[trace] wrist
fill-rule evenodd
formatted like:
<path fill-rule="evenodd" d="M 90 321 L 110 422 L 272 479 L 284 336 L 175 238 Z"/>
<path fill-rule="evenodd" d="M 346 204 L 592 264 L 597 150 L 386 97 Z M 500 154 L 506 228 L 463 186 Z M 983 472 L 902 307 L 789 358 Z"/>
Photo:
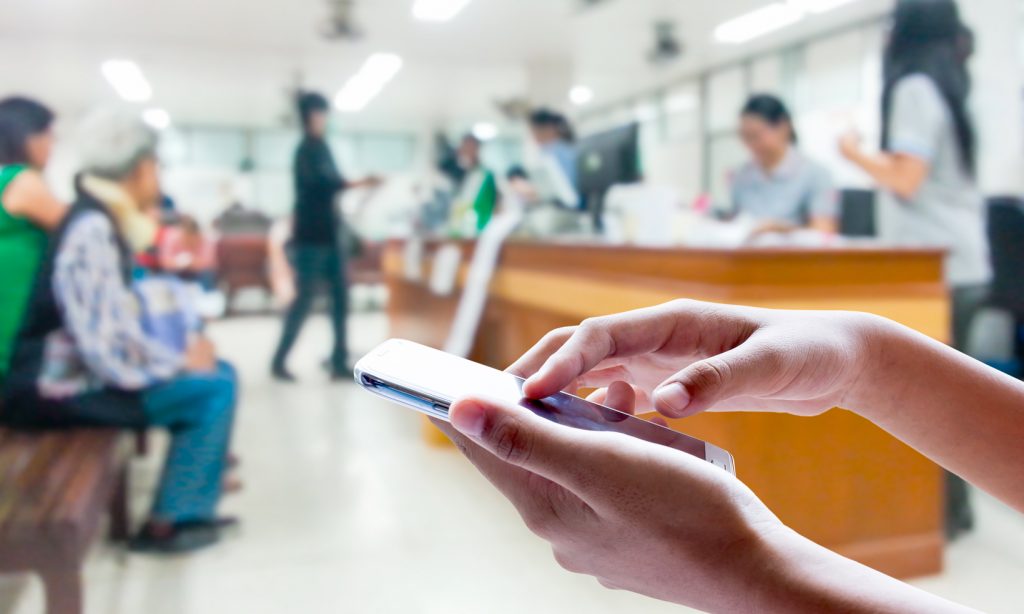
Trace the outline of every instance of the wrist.
<path fill-rule="evenodd" d="M 744 611 L 775 613 L 819 612 L 829 608 L 824 607 L 829 600 L 819 583 L 819 575 L 823 570 L 825 560 L 836 555 L 800 535 L 788 527 L 782 525 L 764 536 L 748 560 L 750 564 L 747 576 L 748 598 Z"/>
<path fill-rule="evenodd" d="M 857 340 L 856 361 L 859 366 L 858 372 L 849 388 L 844 395 L 842 407 L 863 417 L 872 419 L 891 405 L 890 401 L 895 395 L 894 387 L 898 384 L 900 378 L 893 377 L 902 344 L 900 340 L 906 333 L 900 325 L 879 316 L 868 314 L 855 315 L 854 334 Z"/>
<path fill-rule="evenodd" d="M 750 580 L 751 593 L 747 611 L 789 614 L 835 610 L 840 603 L 849 606 L 848 601 L 835 592 L 835 585 L 844 586 L 845 565 L 836 566 L 837 561 L 855 565 L 805 538 L 787 527 L 782 527 L 768 536 L 764 543 L 761 555 L 757 560 L 757 567 Z M 859 588 L 848 587 L 855 592 Z"/>
<path fill-rule="evenodd" d="M 751 578 L 748 611 L 793 614 L 838 611 L 853 613 L 903 612 L 942 613 L 958 614 L 973 611 L 913 587 L 829 550 L 783 526 L 768 537 L 765 553 L 759 561 L 761 567 Z"/>

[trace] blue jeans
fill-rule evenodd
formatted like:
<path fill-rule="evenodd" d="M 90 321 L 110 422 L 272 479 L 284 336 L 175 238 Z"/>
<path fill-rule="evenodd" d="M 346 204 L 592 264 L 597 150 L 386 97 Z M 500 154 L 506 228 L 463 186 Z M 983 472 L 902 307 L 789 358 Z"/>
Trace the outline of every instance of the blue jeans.
<path fill-rule="evenodd" d="M 143 407 L 150 425 L 168 428 L 171 435 L 171 442 L 154 502 L 152 515 L 154 519 L 170 522 L 206 521 L 214 519 L 221 493 L 233 426 L 238 384 L 235 370 L 228 363 L 220 362 L 213 373 L 189 373 L 150 388 L 143 392 Z"/>

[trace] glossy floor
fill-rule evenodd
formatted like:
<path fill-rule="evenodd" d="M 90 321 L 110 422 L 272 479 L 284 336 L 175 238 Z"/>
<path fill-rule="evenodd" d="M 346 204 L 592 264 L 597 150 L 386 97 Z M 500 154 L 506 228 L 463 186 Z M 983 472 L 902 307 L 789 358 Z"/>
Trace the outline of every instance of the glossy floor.
<path fill-rule="evenodd" d="M 316 365 L 330 343 L 325 321 L 312 322 L 296 353 L 295 370 L 302 375 L 302 385 L 286 386 L 271 383 L 265 371 L 278 326 L 269 319 L 253 318 L 218 324 L 212 332 L 226 355 L 240 367 L 245 384 L 236 445 L 244 461 L 245 491 L 229 500 L 225 510 L 245 519 L 242 534 L 207 552 L 175 560 L 126 555 L 105 545 L 95 548 L 86 569 L 88 614 L 199 614 L 328 613 L 477 614 L 586 612 L 590 614 L 680 612 L 677 608 L 632 595 L 607 591 L 591 579 L 569 575 L 554 564 L 548 548 L 526 531 L 512 509 L 453 451 L 423 445 L 418 418 L 366 395 L 351 384 L 330 385 Z M 947 574 L 918 582 L 920 586 L 991 612 L 1020 612 L 1024 593 L 1024 518 L 985 498 L 980 504 L 980 531 L 950 548 Z M 42 611 L 42 590 L 35 579 L 5 577 L 0 584 L 0 614 L 34 614 Z M 359 315 L 351 323 L 354 349 L 364 352 L 386 335 L 386 322 L 380 315 Z M 156 474 L 152 459 L 133 468 L 138 507 L 142 510 Z"/>

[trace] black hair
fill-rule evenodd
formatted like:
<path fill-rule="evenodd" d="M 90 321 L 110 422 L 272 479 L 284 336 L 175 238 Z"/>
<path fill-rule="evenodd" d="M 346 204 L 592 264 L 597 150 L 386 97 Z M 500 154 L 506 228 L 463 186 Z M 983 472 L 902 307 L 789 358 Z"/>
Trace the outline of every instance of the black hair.
<path fill-rule="evenodd" d="M 310 120 L 313 115 L 317 113 L 325 113 L 329 111 L 330 107 L 328 100 L 321 94 L 314 92 L 302 92 L 298 97 L 297 105 L 299 114 L 303 129 L 308 129 Z"/>
<path fill-rule="evenodd" d="M 529 120 L 530 125 L 537 128 L 546 127 L 554 128 L 558 133 L 560 139 L 570 143 L 575 142 L 576 138 L 575 132 L 567 118 L 562 114 L 547 108 L 539 108 L 530 113 Z"/>
<path fill-rule="evenodd" d="M 44 105 L 34 100 L 23 97 L 9 97 L 0 101 L 0 165 L 28 164 L 27 140 L 31 137 L 42 133 L 50 128 L 55 118 L 54 113 Z"/>
<path fill-rule="evenodd" d="M 785 124 L 789 127 L 791 143 L 795 144 L 799 141 L 797 132 L 790 112 L 787 106 L 779 97 L 768 94 L 758 94 L 750 97 L 741 111 L 741 116 L 751 116 L 756 117 L 775 127 Z"/>
<path fill-rule="evenodd" d="M 977 163 L 977 139 L 974 125 L 968 112 L 967 105 L 971 84 L 966 62 L 974 41 L 961 20 L 955 0 L 899 0 L 894 13 L 892 29 L 884 58 L 884 86 L 882 102 L 883 129 L 882 148 L 889 151 L 894 94 L 897 84 L 906 77 L 918 74 L 925 76 L 934 82 L 952 115 L 962 166 L 970 175 L 974 176 Z"/>
<path fill-rule="evenodd" d="M 529 175 L 524 167 L 520 165 L 513 165 L 507 170 L 506 178 L 511 181 L 516 179 L 529 180 Z"/>

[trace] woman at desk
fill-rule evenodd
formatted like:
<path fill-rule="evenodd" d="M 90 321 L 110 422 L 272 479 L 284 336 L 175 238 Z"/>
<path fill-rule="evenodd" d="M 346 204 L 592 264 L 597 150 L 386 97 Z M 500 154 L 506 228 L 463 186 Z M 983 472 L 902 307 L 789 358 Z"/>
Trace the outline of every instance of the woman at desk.
<path fill-rule="evenodd" d="M 733 212 L 756 218 L 760 223 L 759 232 L 784 232 L 806 228 L 832 234 L 838 231 L 837 196 L 828 171 L 801 154 L 796 147 L 798 140 L 790 112 L 779 98 L 769 95 L 755 95 L 747 102 L 741 113 L 740 137 L 751 154 L 752 160 L 737 171 L 732 180 Z"/>
<path fill-rule="evenodd" d="M 549 109 L 539 109 L 530 114 L 529 121 L 531 133 L 542 154 L 554 167 L 555 172 L 544 182 L 552 185 L 537 186 L 541 192 L 551 191 L 556 199 L 567 205 L 574 205 L 578 202 L 579 177 L 577 165 L 578 157 L 575 132 L 566 116 Z"/>
<path fill-rule="evenodd" d="M 498 194 L 497 184 L 493 173 L 484 166 L 481 159 L 481 142 L 475 135 L 470 134 L 463 137 L 458 152 L 458 165 L 464 176 L 457 186 L 449 222 L 450 234 L 463 237 L 474 237 L 481 233 L 489 223 L 497 206 Z"/>
<path fill-rule="evenodd" d="M 882 153 L 864 153 L 857 134 L 846 135 L 839 145 L 844 156 L 871 176 L 880 187 L 879 226 L 881 238 L 893 243 L 922 246 L 938 246 L 950 249 L 945 276 L 953 290 L 954 346 L 966 350 L 971 321 L 985 298 L 992 274 L 982 201 L 974 180 L 977 156 L 975 130 L 967 109 L 970 81 L 966 61 L 970 54 L 969 32 L 962 23 L 954 0 L 899 0 L 884 59 L 883 122 Z M 947 518 L 951 535 L 971 527 L 973 523 L 964 483 L 955 478 L 948 489 L 951 497 Z"/>

